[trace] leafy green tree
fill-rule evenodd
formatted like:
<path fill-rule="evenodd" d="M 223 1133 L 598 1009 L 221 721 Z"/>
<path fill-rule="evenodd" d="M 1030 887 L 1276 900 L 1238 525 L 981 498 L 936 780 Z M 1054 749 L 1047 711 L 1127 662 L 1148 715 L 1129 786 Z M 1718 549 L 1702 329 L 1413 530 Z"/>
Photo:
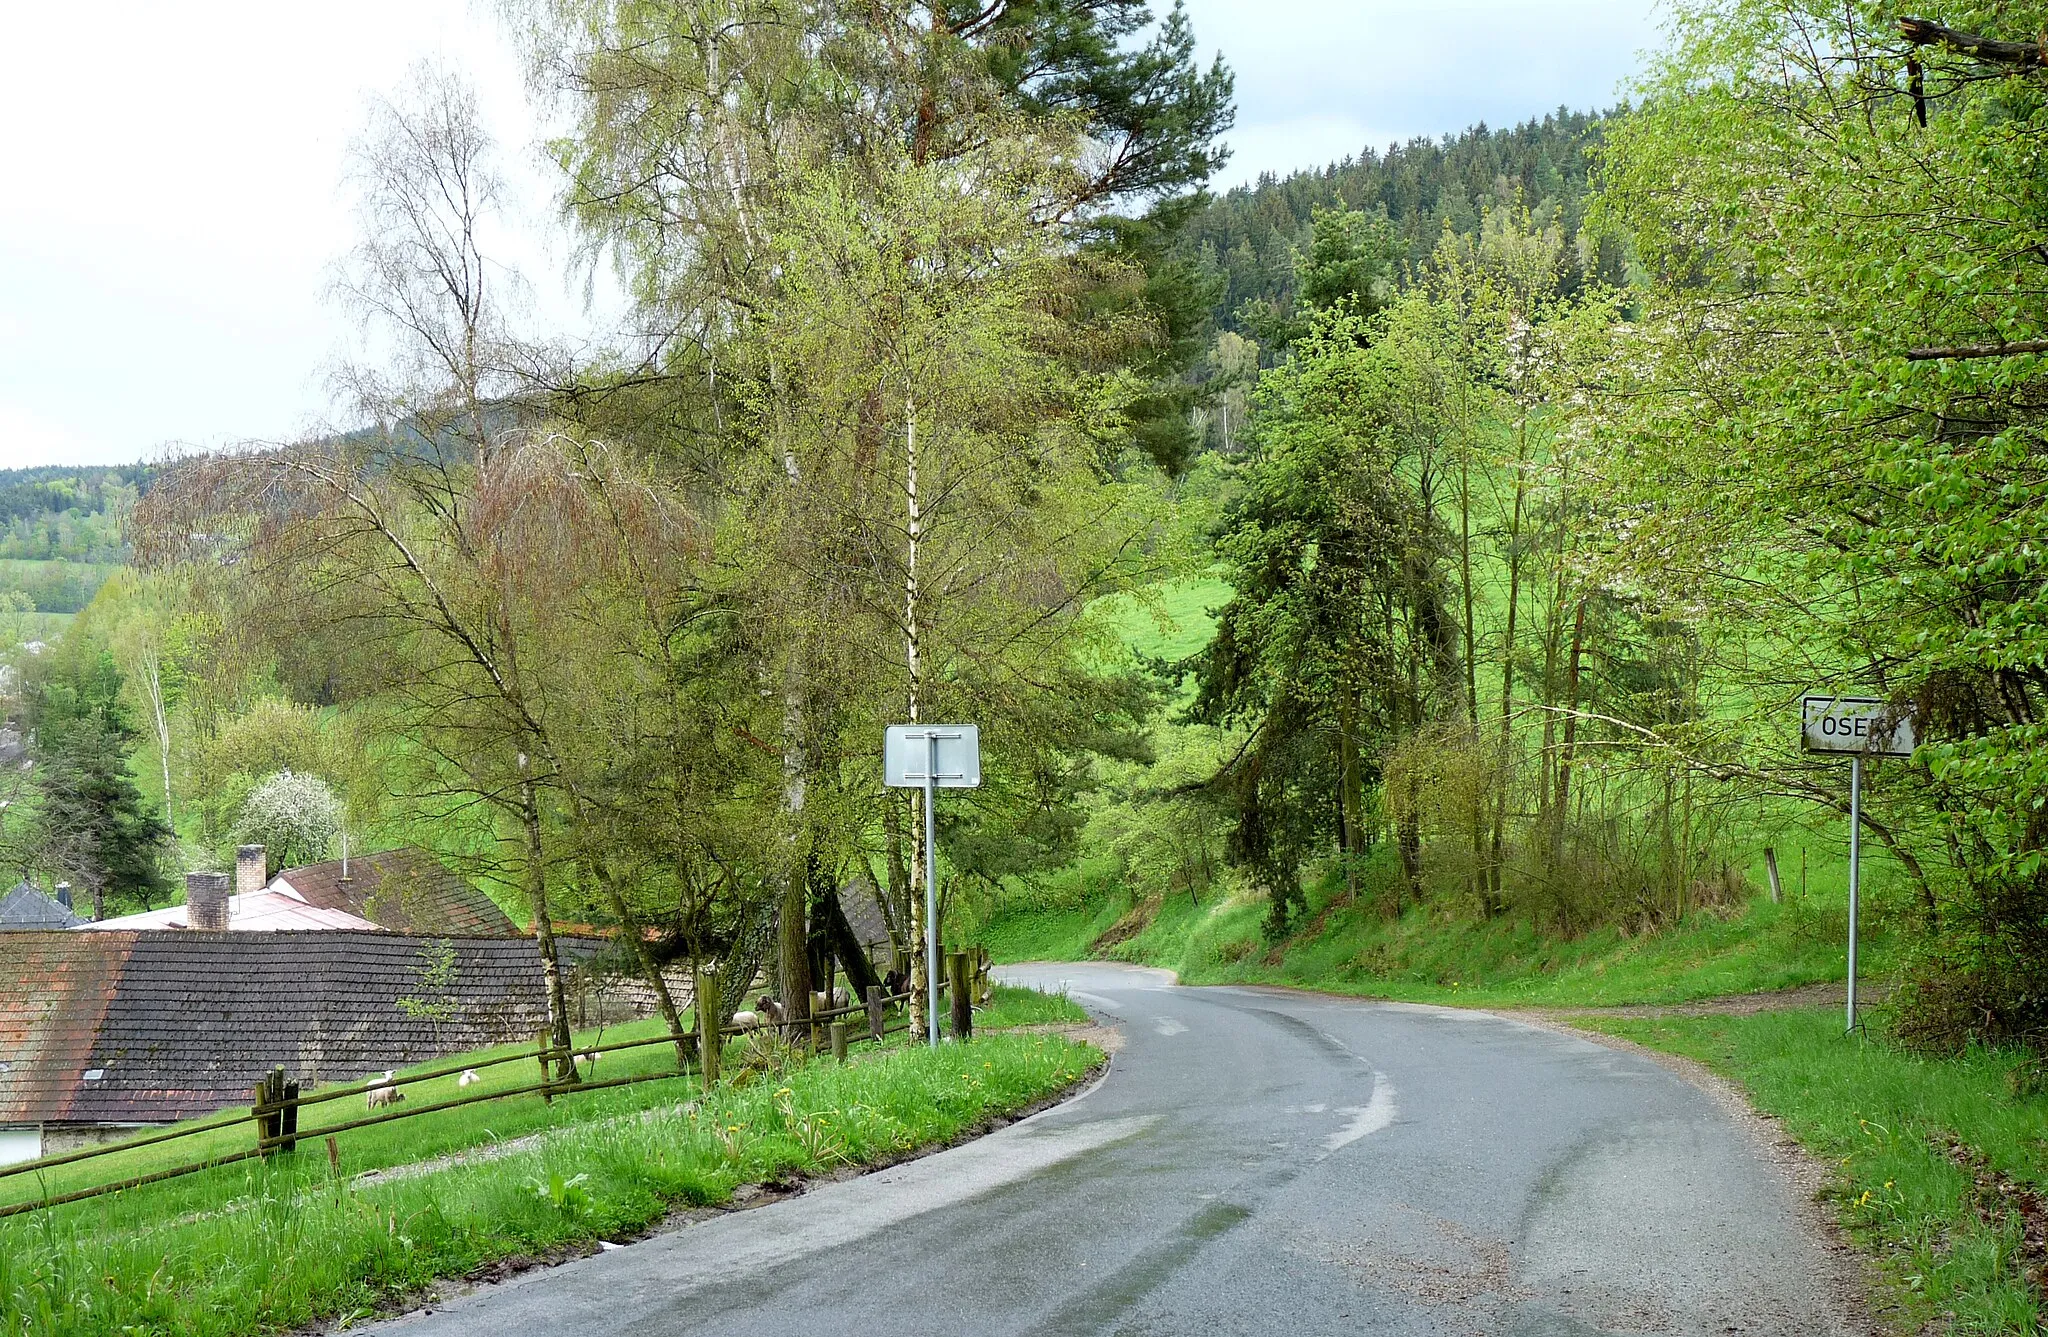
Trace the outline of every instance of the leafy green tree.
<path fill-rule="evenodd" d="M 1271 897 L 1270 933 L 1283 932 L 1300 900 L 1300 869 L 1305 860 L 1334 846 L 1352 878 L 1377 825 L 1367 803 L 1385 746 L 1457 698 L 1457 625 L 1446 577 L 1448 537 L 1419 483 L 1434 476 L 1437 424 L 1417 420 L 1408 364 L 1394 354 L 1407 340 L 1387 337 L 1390 327 L 1430 317 L 1422 303 L 1373 320 L 1346 306 L 1313 318 L 1292 359 L 1262 377 L 1255 401 L 1252 455 L 1243 473 L 1244 494 L 1219 544 L 1234 595 L 1219 613 L 1215 642 L 1197 659 L 1198 693 L 1191 718 L 1249 729 L 1244 749 L 1217 778 L 1234 792 L 1237 817 L 1232 856 L 1253 869 Z M 1413 835 L 1402 833 L 1402 858 L 1412 880 L 1416 871 Z"/>
<path fill-rule="evenodd" d="M 1643 109 L 1615 128 L 1606 166 L 1605 219 L 1631 243 L 1645 274 L 1644 319 L 1614 371 L 1632 410 L 1624 483 L 1635 513 L 1626 548 L 1641 586 L 1740 636 L 1743 695 L 1760 704 L 1741 768 L 1762 784 L 1846 812 L 1844 768 L 1798 757 L 1783 712 L 1804 687 L 1865 692 L 1920 708 L 1925 741 L 1913 762 L 1874 766 L 1863 821 L 1919 881 L 1931 932 L 1906 1019 L 1926 1035 L 2039 1034 L 2048 1021 L 2048 638 L 2040 595 L 2048 482 L 2040 337 L 2048 327 L 2048 88 L 2035 73 L 1936 45 L 1913 52 L 1879 7 L 1790 2 L 1680 5 L 1674 44 L 1643 83 Z M 2033 41 L 2048 13 L 2029 3 L 1971 9 L 1998 36 Z"/>

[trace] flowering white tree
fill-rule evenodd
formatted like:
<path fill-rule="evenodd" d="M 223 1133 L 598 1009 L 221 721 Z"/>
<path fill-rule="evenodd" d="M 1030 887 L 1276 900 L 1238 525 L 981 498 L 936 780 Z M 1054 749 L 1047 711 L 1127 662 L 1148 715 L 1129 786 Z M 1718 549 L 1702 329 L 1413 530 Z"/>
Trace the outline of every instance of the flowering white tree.
<path fill-rule="evenodd" d="M 244 801 L 236 829 L 239 840 L 265 845 L 273 858 L 285 866 L 313 862 L 326 856 L 340 828 L 340 803 L 330 787 L 318 777 L 281 770 L 262 781 Z"/>

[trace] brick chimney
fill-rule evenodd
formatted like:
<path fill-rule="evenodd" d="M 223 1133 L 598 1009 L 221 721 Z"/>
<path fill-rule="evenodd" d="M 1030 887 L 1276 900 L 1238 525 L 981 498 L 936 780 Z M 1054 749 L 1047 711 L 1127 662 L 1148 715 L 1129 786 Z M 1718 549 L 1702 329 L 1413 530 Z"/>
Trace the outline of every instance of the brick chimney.
<path fill-rule="evenodd" d="M 187 927 L 196 930 L 226 931 L 229 927 L 229 908 L 228 901 L 230 878 L 227 873 L 193 872 L 186 874 Z"/>
<path fill-rule="evenodd" d="M 237 850 L 235 889 L 237 895 L 263 891 L 268 882 L 266 847 L 260 844 L 240 845 Z"/>

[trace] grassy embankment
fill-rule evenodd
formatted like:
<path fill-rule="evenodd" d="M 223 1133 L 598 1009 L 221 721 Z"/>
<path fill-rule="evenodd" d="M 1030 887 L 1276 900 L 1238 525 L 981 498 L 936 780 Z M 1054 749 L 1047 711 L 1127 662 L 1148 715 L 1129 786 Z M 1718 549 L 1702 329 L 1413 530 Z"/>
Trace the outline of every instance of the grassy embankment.
<path fill-rule="evenodd" d="M 654 1082 L 542 1103 L 537 1096 L 513 1097 L 339 1135 L 344 1179 L 330 1177 L 324 1147 L 309 1143 L 294 1157 L 250 1162 L 0 1222 L 0 1334 L 10 1337 L 170 1332 L 205 1337 L 288 1328 L 321 1317 L 365 1317 L 434 1281 L 507 1259 L 566 1255 L 651 1228 L 673 1207 L 725 1204 L 740 1184 L 778 1182 L 902 1158 L 1068 1089 L 1101 1060 L 1098 1052 L 1055 1035 L 1002 1032 L 1004 1027 L 1082 1018 L 1067 1000 L 1005 989 L 977 1019 L 982 1031 L 972 1045 L 925 1049 L 896 1038 L 842 1066 L 825 1059 L 746 1074 L 738 1040 L 728 1054 L 737 1077 L 704 1097 L 689 1082 Z M 603 1078 L 674 1059 L 658 1046 L 601 1059 Z M 172 1164 L 195 1150 L 186 1142 L 114 1158 Z M 307 1124 L 360 1115 L 359 1102 L 309 1109 Z M 485 1072 L 504 1087 L 529 1082 L 535 1071 L 517 1063 Z M 412 1092 L 417 1101 L 454 1096 L 453 1078 Z M 608 1041 L 652 1031 L 641 1023 L 607 1031 Z M 407 1165 L 407 1172 L 353 1179 L 364 1170 Z M 238 1148 L 251 1136 L 245 1125 L 227 1134 Z M 102 1160 L 89 1178 L 114 1178 Z"/>

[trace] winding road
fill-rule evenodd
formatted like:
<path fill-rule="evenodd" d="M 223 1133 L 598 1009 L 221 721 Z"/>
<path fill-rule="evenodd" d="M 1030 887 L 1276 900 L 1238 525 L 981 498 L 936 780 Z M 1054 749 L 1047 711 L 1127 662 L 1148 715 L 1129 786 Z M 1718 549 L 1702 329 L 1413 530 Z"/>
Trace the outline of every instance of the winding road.
<path fill-rule="evenodd" d="M 1100 965 L 1008 967 L 1008 981 L 1067 991 L 1123 1040 L 1106 1077 L 1087 1094 L 966 1146 L 462 1295 L 376 1328 L 397 1337 L 526 1337 L 530 1334 L 672 1334 L 935 1337 L 956 1334 L 1640 1334 L 1860 1334 L 1842 1264 L 1817 1240 L 1796 1192 L 1757 1132 L 1720 1102 L 1649 1058 L 1506 1017 L 1255 989 L 1177 987 L 1164 972 Z"/>

